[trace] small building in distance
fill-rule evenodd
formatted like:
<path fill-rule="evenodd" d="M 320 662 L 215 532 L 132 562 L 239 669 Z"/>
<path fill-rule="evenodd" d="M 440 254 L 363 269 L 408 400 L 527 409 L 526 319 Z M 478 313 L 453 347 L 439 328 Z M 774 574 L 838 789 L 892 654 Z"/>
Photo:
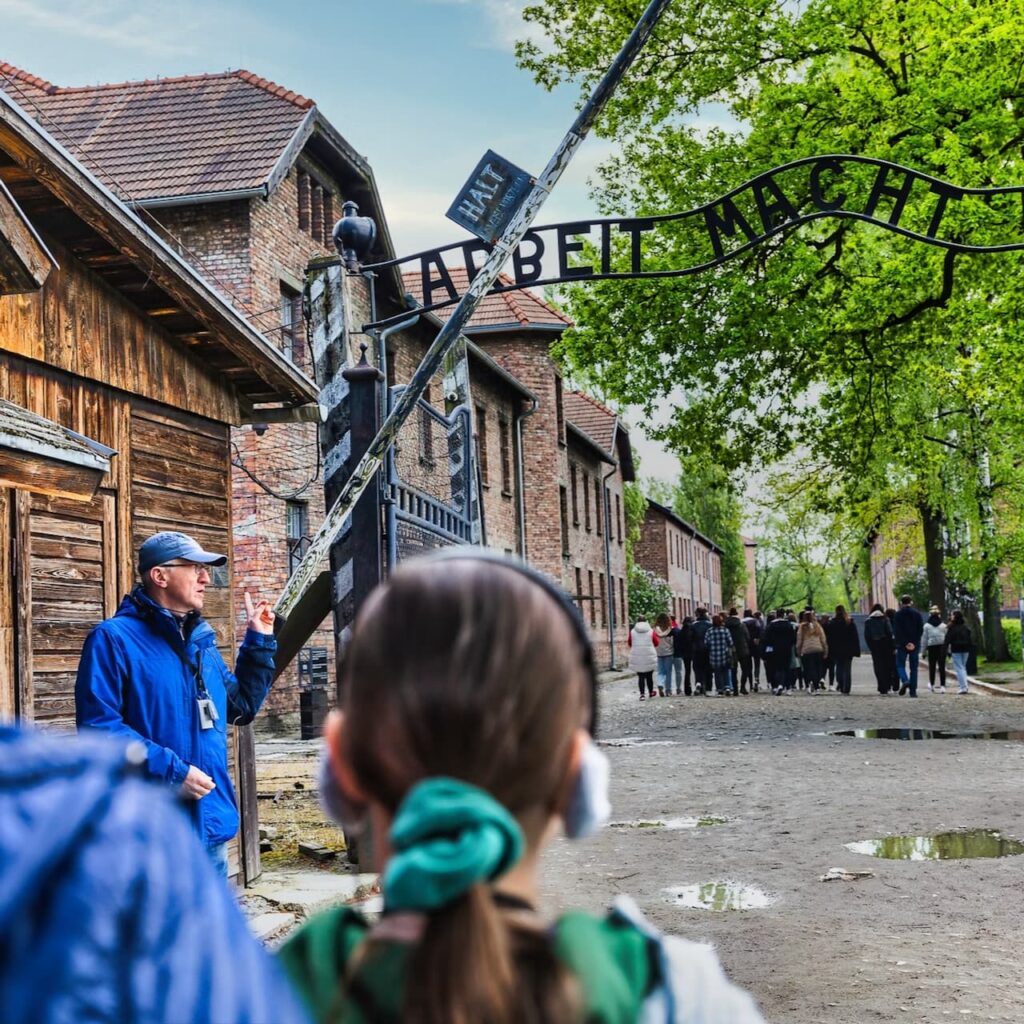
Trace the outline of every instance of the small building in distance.
<path fill-rule="evenodd" d="M 721 550 L 709 539 L 666 507 L 649 498 L 641 531 L 641 537 L 634 550 L 634 558 L 637 565 L 667 580 L 672 591 L 672 605 L 665 610 L 680 620 L 687 615 L 692 616 L 697 608 L 704 607 L 711 613 L 722 611 L 721 575 Z"/>

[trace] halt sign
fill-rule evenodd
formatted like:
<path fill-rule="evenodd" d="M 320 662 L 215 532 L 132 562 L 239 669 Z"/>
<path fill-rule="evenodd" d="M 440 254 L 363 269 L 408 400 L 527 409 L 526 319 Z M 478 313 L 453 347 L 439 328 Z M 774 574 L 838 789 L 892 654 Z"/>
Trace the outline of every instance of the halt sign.
<path fill-rule="evenodd" d="M 448 210 L 446 216 L 487 243 L 494 244 L 501 235 L 534 183 L 532 176 L 488 149 Z"/>

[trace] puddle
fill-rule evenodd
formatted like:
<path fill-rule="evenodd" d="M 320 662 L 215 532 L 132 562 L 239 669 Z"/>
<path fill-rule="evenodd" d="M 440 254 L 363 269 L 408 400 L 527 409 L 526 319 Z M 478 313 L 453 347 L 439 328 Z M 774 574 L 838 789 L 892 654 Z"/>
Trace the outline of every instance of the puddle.
<path fill-rule="evenodd" d="M 678 745 L 678 741 L 666 740 L 646 740 L 639 736 L 627 736 L 617 738 L 601 739 L 597 740 L 597 745 L 601 747 L 640 747 L 663 746 L 673 746 Z"/>
<path fill-rule="evenodd" d="M 897 859 L 917 861 L 986 858 L 998 858 L 1024 854 L 1024 843 L 1005 837 L 996 830 L 975 830 L 946 832 L 928 836 L 891 836 L 845 844 L 851 852 L 889 859 Z"/>
<path fill-rule="evenodd" d="M 726 881 L 703 883 L 679 887 L 668 888 L 662 891 L 668 894 L 670 903 L 677 906 L 719 912 L 759 909 L 772 905 L 773 898 L 759 889 L 734 882 Z"/>
<path fill-rule="evenodd" d="M 651 829 L 660 830 L 677 830 L 710 827 L 727 823 L 729 819 L 707 815 L 699 817 L 679 817 L 667 819 L 645 819 L 616 822 L 612 822 L 609 827 L 616 828 Z"/>
<path fill-rule="evenodd" d="M 1013 742 L 1024 742 L 1024 731 L 968 732 L 954 732 L 926 729 L 879 728 L 875 729 L 858 729 L 829 731 L 826 735 L 873 740 L 935 740 L 966 739 L 989 740 Z"/>

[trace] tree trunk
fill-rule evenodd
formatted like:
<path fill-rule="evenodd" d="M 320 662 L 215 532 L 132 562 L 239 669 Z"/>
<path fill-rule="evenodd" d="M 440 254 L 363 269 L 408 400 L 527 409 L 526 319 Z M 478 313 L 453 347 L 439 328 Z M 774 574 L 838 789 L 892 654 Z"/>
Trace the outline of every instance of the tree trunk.
<path fill-rule="evenodd" d="M 981 446 L 977 451 L 978 487 L 977 499 L 980 528 L 980 553 L 982 565 L 982 602 L 984 645 L 985 654 L 989 661 L 1009 661 L 1009 653 L 1006 639 L 1001 622 L 1001 593 L 997 555 L 998 539 L 993 504 L 988 447 Z"/>
<path fill-rule="evenodd" d="M 919 508 L 922 521 L 926 571 L 930 604 L 940 607 L 944 618 L 947 610 L 947 581 L 945 569 L 945 553 L 942 536 L 943 521 L 941 516 L 923 502 Z"/>

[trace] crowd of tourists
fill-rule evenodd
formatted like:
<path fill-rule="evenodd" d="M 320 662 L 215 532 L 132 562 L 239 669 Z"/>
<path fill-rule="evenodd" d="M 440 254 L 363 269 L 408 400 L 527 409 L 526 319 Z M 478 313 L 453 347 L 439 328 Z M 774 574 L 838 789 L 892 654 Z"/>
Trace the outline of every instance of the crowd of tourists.
<path fill-rule="evenodd" d="M 735 607 L 714 616 L 704 607 L 680 621 L 666 612 L 656 616 L 653 626 L 641 617 L 629 632 L 629 669 L 636 673 L 640 699 L 686 695 L 736 696 L 760 691 L 763 666 L 765 687 L 775 695 L 791 695 L 801 691 L 813 694 L 830 689 L 847 696 L 851 693 L 853 659 L 861 656 L 861 643 L 857 625 L 841 603 L 832 614 L 819 614 L 807 607 L 799 615 L 785 607 L 766 613 L 745 608 L 742 618 Z M 918 664 L 923 658 L 928 664 L 930 692 L 945 693 L 947 658 L 951 656 L 960 694 L 967 692 L 966 664 L 972 641 L 962 612 L 954 611 L 947 622 L 933 606 L 927 619 L 914 606 L 910 596 L 902 597 L 900 609 L 886 611 L 876 604 L 864 625 L 864 641 L 871 656 L 878 692 L 917 696 Z"/>

